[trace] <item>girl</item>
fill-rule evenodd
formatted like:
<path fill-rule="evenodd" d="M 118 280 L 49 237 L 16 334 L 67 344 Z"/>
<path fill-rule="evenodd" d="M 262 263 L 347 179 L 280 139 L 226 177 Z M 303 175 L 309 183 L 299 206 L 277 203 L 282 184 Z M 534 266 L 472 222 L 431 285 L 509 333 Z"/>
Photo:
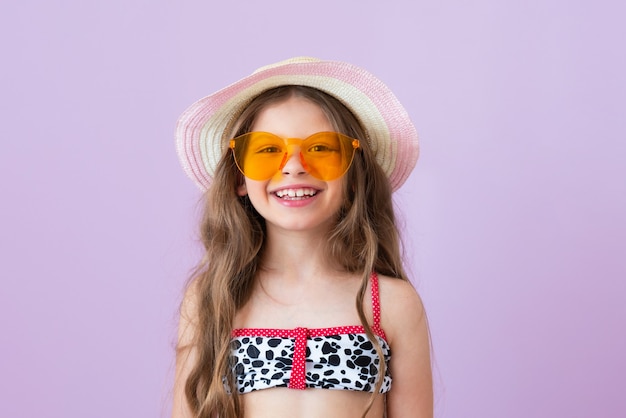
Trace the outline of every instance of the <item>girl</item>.
<path fill-rule="evenodd" d="M 181 309 L 174 398 L 173 417 L 433 417 L 430 347 L 426 316 L 420 299 L 408 280 L 401 263 L 399 238 L 390 193 L 402 185 L 414 166 L 418 155 L 417 135 L 406 112 L 386 86 L 368 72 L 345 63 L 304 58 L 296 58 L 265 67 L 234 84 L 193 104 L 179 119 L 177 129 L 178 153 L 186 171 L 207 194 L 201 232 L 206 254 L 190 280 Z"/>

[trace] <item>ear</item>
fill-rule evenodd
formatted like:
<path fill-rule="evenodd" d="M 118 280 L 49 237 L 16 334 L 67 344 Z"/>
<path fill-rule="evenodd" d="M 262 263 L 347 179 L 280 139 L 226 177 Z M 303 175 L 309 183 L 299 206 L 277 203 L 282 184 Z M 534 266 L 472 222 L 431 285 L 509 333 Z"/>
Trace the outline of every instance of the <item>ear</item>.
<path fill-rule="evenodd" d="M 242 197 L 247 195 L 247 190 L 246 186 L 245 181 L 238 185 L 237 188 L 237 192 L 238 196 Z"/>

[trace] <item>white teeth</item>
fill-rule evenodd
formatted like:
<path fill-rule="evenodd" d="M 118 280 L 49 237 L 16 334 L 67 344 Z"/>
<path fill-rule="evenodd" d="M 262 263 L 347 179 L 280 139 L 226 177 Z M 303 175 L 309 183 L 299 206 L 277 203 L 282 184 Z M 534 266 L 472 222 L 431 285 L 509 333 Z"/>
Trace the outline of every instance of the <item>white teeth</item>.
<path fill-rule="evenodd" d="M 276 195 L 281 198 L 285 197 L 294 198 L 300 198 L 305 196 L 309 197 L 315 195 L 316 191 L 311 188 L 300 188 L 298 189 L 283 189 L 275 192 Z"/>

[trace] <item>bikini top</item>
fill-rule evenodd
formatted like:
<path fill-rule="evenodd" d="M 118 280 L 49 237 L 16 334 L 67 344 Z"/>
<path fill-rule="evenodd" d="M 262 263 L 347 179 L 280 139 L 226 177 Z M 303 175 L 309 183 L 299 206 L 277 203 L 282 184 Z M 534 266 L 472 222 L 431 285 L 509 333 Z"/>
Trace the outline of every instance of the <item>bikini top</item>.
<path fill-rule="evenodd" d="M 372 343 L 368 338 L 362 325 L 326 328 L 265 329 L 253 328 L 236 329 L 232 331 L 231 350 L 232 367 L 238 392 L 243 394 L 258 390 L 276 387 L 286 387 L 294 389 L 319 388 L 374 392 L 380 361 Z M 372 329 L 382 349 L 387 367 L 391 356 L 391 351 L 384 332 L 380 326 L 380 306 L 377 274 L 373 273 L 371 277 L 371 293 L 374 322 Z M 392 381 L 388 366 L 379 393 L 385 393 L 390 390 Z"/>

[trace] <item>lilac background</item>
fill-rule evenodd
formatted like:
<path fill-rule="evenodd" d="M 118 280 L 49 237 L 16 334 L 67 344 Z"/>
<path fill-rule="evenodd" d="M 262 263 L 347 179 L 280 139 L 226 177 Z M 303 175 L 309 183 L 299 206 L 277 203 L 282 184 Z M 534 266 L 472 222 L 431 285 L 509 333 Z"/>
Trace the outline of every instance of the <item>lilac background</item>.
<path fill-rule="evenodd" d="M 422 138 L 422 155 L 414 175 L 396 195 L 404 221 L 410 269 L 430 314 L 436 364 L 438 418 L 625 417 L 624 376 L 626 372 L 626 282 L 626 57 L 623 1 L 418 1 L 320 0 L 305 3 L 284 0 L 226 2 L 157 0 L 59 1 L 4 1 L 0 7 L 1 84 L 0 205 L 0 417 L 161 417 L 169 415 L 177 307 L 184 282 L 197 256 L 195 221 L 199 193 L 179 168 L 172 137 L 176 118 L 193 101 L 246 75 L 259 66 L 299 54 L 344 60 L 363 66 L 384 80 L 397 94 L 414 119 Z"/>

